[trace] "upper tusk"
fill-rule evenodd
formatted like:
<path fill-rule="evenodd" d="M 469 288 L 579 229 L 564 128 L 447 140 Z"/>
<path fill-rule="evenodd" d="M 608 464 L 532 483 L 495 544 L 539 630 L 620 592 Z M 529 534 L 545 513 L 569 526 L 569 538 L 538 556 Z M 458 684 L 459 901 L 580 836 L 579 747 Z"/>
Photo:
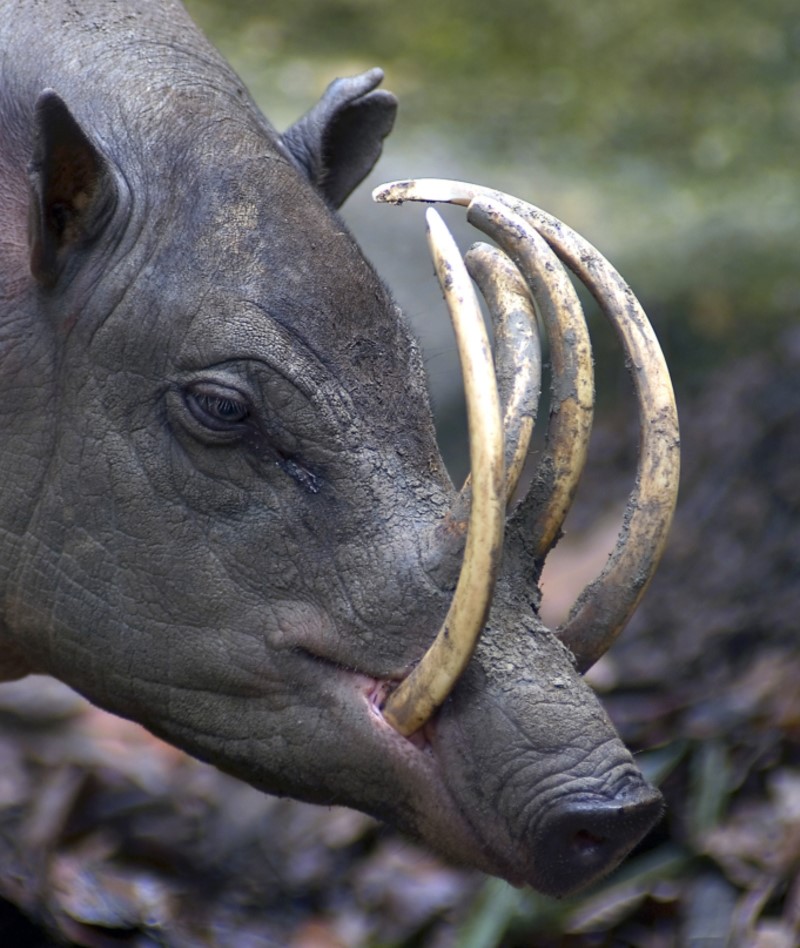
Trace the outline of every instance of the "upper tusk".
<path fill-rule="evenodd" d="M 597 580 L 583 591 L 559 636 L 574 653 L 579 670 L 586 670 L 611 646 L 638 605 L 663 553 L 677 500 L 680 469 L 680 438 L 677 411 L 669 372 L 657 338 L 639 302 L 615 268 L 587 241 L 558 221 L 541 221 L 541 232 L 591 292 L 618 334 L 633 380 L 637 398 L 640 433 L 639 455 L 635 485 L 629 496 L 624 523 L 612 555 Z"/>
<path fill-rule="evenodd" d="M 507 256 L 496 248 L 485 244 L 474 244 L 465 257 L 468 272 L 479 287 L 492 316 L 495 346 L 495 368 L 502 407 L 505 442 L 506 502 L 508 507 L 515 494 L 529 450 L 538 407 L 541 385 L 541 347 L 535 313 L 529 291 L 520 272 Z"/>
<path fill-rule="evenodd" d="M 471 507 L 464 558 L 454 597 L 439 633 L 419 664 L 388 698 L 383 708 L 384 717 L 400 734 L 411 735 L 426 722 L 448 695 L 469 662 L 489 611 L 502 550 L 505 513 L 505 482 L 503 432 L 497 388 L 490 346 L 477 298 L 455 242 L 438 214 L 431 209 L 427 212 L 428 237 L 436 271 L 444 292 L 456 336 L 466 393 L 472 479 Z"/>
<path fill-rule="evenodd" d="M 550 247 L 531 225 L 498 202 L 477 196 L 469 206 L 468 221 L 493 238 L 517 263 L 526 280 L 541 315 L 548 337 L 552 370 L 552 394 L 546 447 L 535 471 L 531 497 L 538 501 L 531 522 L 526 525 L 536 557 L 542 561 L 559 536 L 564 520 L 573 501 L 586 460 L 593 419 L 594 385 L 591 345 L 583 311 L 572 283 Z"/>
<path fill-rule="evenodd" d="M 584 590 L 559 636 L 573 651 L 579 669 L 589 668 L 614 641 L 640 601 L 663 552 L 676 503 L 679 478 L 679 429 L 673 390 L 662 351 L 641 306 L 621 276 L 595 248 L 558 219 L 505 193 L 465 183 L 430 178 L 386 184 L 373 192 L 374 200 L 386 202 L 413 200 L 469 205 L 476 196 L 498 201 L 536 228 L 593 295 L 617 332 L 631 370 L 636 391 L 641 433 L 636 483 L 630 495 L 623 528 L 608 563 L 596 581 Z"/>
<path fill-rule="evenodd" d="M 445 179 L 422 178 L 396 181 L 377 186 L 372 193 L 373 200 L 379 203 L 401 204 L 405 201 L 432 203 L 448 203 L 466 206 L 478 195 L 495 198 L 508 206 L 513 206 L 508 202 L 522 203 L 511 196 L 495 190 L 463 182 Z"/>

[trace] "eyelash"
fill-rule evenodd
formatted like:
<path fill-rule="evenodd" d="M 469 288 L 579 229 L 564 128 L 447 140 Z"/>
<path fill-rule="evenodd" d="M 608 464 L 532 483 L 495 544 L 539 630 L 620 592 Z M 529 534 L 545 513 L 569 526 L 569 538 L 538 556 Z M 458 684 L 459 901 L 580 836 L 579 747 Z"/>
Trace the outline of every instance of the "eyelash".
<path fill-rule="evenodd" d="M 219 395 L 201 394 L 194 396 L 196 402 L 201 409 L 214 419 L 224 423 L 241 423 L 249 417 L 250 411 L 247 405 L 234 399 Z"/>
<path fill-rule="evenodd" d="M 210 385 L 199 385 L 185 393 L 185 399 L 188 407 L 196 421 L 213 431 L 240 430 L 250 416 L 250 406 L 245 398 L 229 390 L 222 390 Z"/>

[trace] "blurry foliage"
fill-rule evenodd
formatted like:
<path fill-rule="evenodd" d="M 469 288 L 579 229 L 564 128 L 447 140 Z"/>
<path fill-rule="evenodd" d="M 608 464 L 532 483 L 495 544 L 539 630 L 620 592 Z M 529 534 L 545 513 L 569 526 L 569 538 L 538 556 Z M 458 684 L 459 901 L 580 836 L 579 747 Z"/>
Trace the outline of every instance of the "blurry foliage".
<path fill-rule="evenodd" d="M 435 4 L 425 0 L 277 0 L 265 9 L 260 0 L 189 0 L 190 11 L 236 65 L 271 118 L 284 125 L 312 102 L 332 76 L 379 64 L 387 70 L 387 84 L 401 99 L 401 118 L 391 149 L 415 148 L 469 159 L 489 183 L 548 204 L 612 256 L 634 286 L 657 323 L 673 366 L 692 376 L 712 361 L 770 343 L 800 312 L 800 280 L 795 259 L 800 240 L 800 175 L 796 172 L 800 139 L 800 10 L 792 0 L 635 0 L 609 0 L 602 4 L 557 0 L 444 0 Z M 445 156 L 436 167 L 441 176 L 452 173 Z"/>
<path fill-rule="evenodd" d="M 465 0 L 435 3 L 407 0 L 402 4 L 369 0 L 300 0 L 270 3 L 268 14 L 259 0 L 242 0 L 224 5 L 208 0 L 193 0 L 189 8 L 212 33 L 227 44 L 264 45 L 260 56 L 287 60 L 380 62 L 400 85 L 404 106 L 416 122 L 449 124 L 489 149 L 491 159 L 503 158 L 503 146 L 516 142 L 544 157 L 610 163 L 640 159 L 679 174 L 700 172 L 716 186 L 744 173 L 785 174 L 793 167 L 800 140 L 800 16 L 795 2 L 771 0 L 758 6 L 738 0 L 609 0 L 601 5 L 565 0 Z"/>

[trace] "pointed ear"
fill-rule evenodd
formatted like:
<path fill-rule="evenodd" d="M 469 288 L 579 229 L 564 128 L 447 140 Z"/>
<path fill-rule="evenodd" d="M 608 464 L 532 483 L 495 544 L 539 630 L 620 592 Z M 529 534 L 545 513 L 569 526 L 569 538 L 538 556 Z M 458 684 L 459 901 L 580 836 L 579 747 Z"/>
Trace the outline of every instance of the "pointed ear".
<path fill-rule="evenodd" d="M 116 205 L 117 191 L 114 176 L 107 160 L 84 132 L 61 98 L 51 90 L 45 90 L 38 99 L 35 108 L 34 152 L 29 169 L 30 202 L 29 231 L 31 272 L 45 287 L 54 285 L 72 253 L 89 244 L 99 235 Z"/>
<path fill-rule="evenodd" d="M 373 69 L 356 77 L 334 80 L 314 107 L 284 133 L 282 140 L 296 162 L 331 206 L 338 208 L 352 191 L 369 173 L 381 154 L 383 140 L 393 127 L 398 103 L 392 94 L 376 88 L 384 77 L 381 69 Z"/>

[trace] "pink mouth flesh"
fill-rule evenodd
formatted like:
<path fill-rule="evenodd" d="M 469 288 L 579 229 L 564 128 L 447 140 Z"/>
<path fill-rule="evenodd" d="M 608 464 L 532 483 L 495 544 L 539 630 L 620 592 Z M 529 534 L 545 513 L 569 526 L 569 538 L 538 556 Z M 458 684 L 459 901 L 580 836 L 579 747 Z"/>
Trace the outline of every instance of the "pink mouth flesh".
<path fill-rule="evenodd" d="M 383 680 L 374 680 L 367 693 L 367 697 L 371 712 L 381 718 L 382 722 L 386 725 L 387 723 L 383 717 L 382 709 L 389 695 L 397 684 Z M 403 738 L 420 750 L 430 749 L 430 742 L 427 731 L 431 725 L 430 720 L 420 729 L 407 737 Z M 403 737 L 398 733 L 397 737 Z"/>

